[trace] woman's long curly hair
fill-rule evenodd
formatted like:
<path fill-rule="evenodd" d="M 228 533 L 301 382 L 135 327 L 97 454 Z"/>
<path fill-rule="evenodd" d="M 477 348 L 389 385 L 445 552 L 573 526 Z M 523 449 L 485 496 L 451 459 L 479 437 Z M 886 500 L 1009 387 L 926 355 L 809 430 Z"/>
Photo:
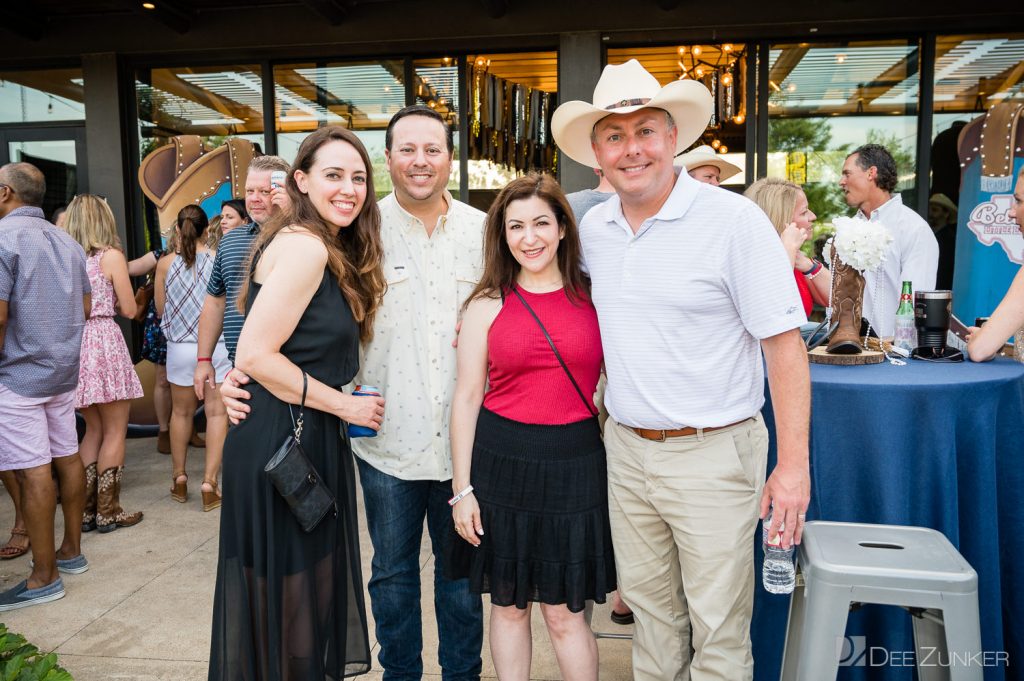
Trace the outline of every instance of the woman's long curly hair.
<path fill-rule="evenodd" d="M 301 226 L 320 238 L 328 249 L 328 267 L 338 280 L 339 287 L 360 327 L 360 341 L 367 342 L 372 338 L 374 318 L 381 304 L 386 287 L 383 271 L 383 249 L 380 233 L 381 220 L 374 189 L 372 165 L 366 149 L 355 133 L 339 126 L 327 126 L 312 133 L 302 142 L 286 182 L 286 187 L 291 206 L 289 211 L 276 214 L 264 224 L 250 254 L 250 258 L 257 257 L 281 230 L 289 226 Z M 310 174 L 320 148 L 333 141 L 342 141 L 352 146 L 360 155 L 366 167 L 366 196 L 361 211 L 349 226 L 338 230 L 324 220 L 307 194 L 300 191 L 295 179 L 295 170 Z M 238 309 L 244 313 L 248 297 L 252 268 L 250 264 L 247 269 L 250 274 L 238 299 Z"/>
<path fill-rule="evenodd" d="M 581 299 L 589 300 L 590 282 L 581 269 L 582 253 L 577 225 L 565 194 L 556 180 L 549 175 L 532 172 L 524 176 L 513 180 L 504 187 L 492 204 L 485 221 L 483 254 L 484 268 L 480 281 L 463 304 L 464 309 L 475 298 L 497 298 L 511 290 L 515 283 L 521 267 L 508 246 L 505 223 L 508 206 L 515 201 L 538 197 L 549 205 L 559 226 L 564 232 L 564 238 L 560 240 L 556 256 L 563 283 L 563 287 L 570 301 L 577 304 Z"/>

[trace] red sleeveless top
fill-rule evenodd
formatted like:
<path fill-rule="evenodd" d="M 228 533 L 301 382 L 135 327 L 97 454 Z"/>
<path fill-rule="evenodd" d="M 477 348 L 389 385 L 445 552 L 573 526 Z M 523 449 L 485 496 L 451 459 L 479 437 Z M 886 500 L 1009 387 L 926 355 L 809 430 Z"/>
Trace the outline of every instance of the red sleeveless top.
<path fill-rule="evenodd" d="M 810 316 L 813 310 L 813 300 L 809 285 L 805 277 L 801 271 L 794 268 L 794 274 L 798 289 L 805 312 L 805 316 Z"/>
<path fill-rule="evenodd" d="M 539 325 L 514 293 L 508 293 L 501 309 L 488 332 L 488 371 L 489 389 L 482 404 L 485 408 L 503 417 L 523 423 L 550 425 L 560 425 L 577 422 L 593 416 L 579 396 L 548 343 Z M 571 302 L 563 289 L 547 293 L 535 294 L 519 288 L 520 293 L 543 323 L 558 350 L 584 395 L 592 404 L 603 357 L 596 310 L 587 297 Z"/>

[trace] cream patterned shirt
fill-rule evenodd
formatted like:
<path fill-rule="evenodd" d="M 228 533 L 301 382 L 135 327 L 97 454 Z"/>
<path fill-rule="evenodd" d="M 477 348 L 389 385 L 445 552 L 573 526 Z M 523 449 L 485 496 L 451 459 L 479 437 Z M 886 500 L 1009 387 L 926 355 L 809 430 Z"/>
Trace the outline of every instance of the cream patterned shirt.
<path fill-rule="evenodd" d="M 352 439 L 355 454 L 380 471 L 403 480 L 449 480 L 452 476 L 449 430 L 450 407 L 455 385 L 456 354 L 452 344 L 461 306 L 482 275 L 482 257 L 484 213 L 445 194 L 450 209 L 439 220 L 430 239 L 422 222 L 402 208 L 392 193 L 380 201 L 385 276 L 389 287 L 375 319 L 373 340 L 363 347 L 357 383 L 380 387 L 386 402 L 384 422 L 376 437 Z"/>

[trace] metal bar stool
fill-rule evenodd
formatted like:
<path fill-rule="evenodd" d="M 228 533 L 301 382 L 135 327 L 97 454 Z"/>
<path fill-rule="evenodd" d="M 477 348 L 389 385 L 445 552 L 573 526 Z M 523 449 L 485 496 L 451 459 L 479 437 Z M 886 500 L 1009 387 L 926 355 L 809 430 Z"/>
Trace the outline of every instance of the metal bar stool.
<path fill-rule="evenodd" d="M 984 672 L 980 665 L 981 643 L 976 572 L 942 534 L 928 528 L 810 521 L 805 527 L 797 561 L 801 571 L 792 597 L 780 680 L 785 681 L 825 681 L 836 678 L 840 662 L 847 666 L 865 662 L 861 657 L 866 651 L 853 650 L 845 636 L 848 612 L 853 604 L 870 603 L 902 606 L 912 614 L 918 676 L 921 681 L 981 681 Z M 921 663 L 930 658 L 934 662 L 926 666 Z M 936 664 L 934 660 L 946 661 L 945 665 Z"/>
<path fill-rule="evenodd" d="M 586 622 L 592 629 L 595 639 L 609 639 L 632 640 L 632 633 L 618 633 L 593 630 L 592 622 L 594 602 L 588 600 L 585 607 L 584 614 Z"/>

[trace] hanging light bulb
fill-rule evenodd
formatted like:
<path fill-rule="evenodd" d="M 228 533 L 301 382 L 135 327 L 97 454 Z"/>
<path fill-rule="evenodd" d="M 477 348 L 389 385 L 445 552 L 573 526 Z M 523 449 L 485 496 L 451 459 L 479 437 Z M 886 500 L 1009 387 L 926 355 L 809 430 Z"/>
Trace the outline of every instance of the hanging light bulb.
<path fill-rule="evenodd" d="M 728 147 L 725 145 L 720 145 L 718 151 L 720 154 L 724 154 L 728 153 Z"/>
<path fill-rule="evenodd" d="M 695 75 L 699 78 L 703 78 L 704 74 L 705 76 L 704 70 L 702 67 L 698 66 L 695 70 Z"/>
<path fill-rule="evenodd" d="M 738 114 L 733 118 L 733 122 L 737 124 L 743 124 L 745 121 L 745 116 L 742 114 Z"/>
<path fill-rule="evenodd" d="M 731 73 L 727 72 L 722 76 L 721 81 L 722 85 L 727 87 L 733 84 L 733 77 Z"/>
<path fill-rule="evenodd" d="M 712 148 L 716 149 L 716 150 L 720 148 L 721 144 L 720 140 L 716 139 L 713 139 L 711 143 Z"/>
<path fill-rule="evenodd" d="M 722 50 L 727 53 L 731 52 L 733 49 L 733 45 L 728 43 L 727 43 L 722 46 Z"/>
<path fill-rule="evenodd" d="M 694 57 L 699 57 L 702 53 L 702 48 L 698 45 L 697 45 L 692 48 L 692 53 Z"/>
<path fill-rule="evenodd" d="M 677 51 L 680 56 L 686 54 L 686 47 L 684 46 L 680 46 Z"/>

